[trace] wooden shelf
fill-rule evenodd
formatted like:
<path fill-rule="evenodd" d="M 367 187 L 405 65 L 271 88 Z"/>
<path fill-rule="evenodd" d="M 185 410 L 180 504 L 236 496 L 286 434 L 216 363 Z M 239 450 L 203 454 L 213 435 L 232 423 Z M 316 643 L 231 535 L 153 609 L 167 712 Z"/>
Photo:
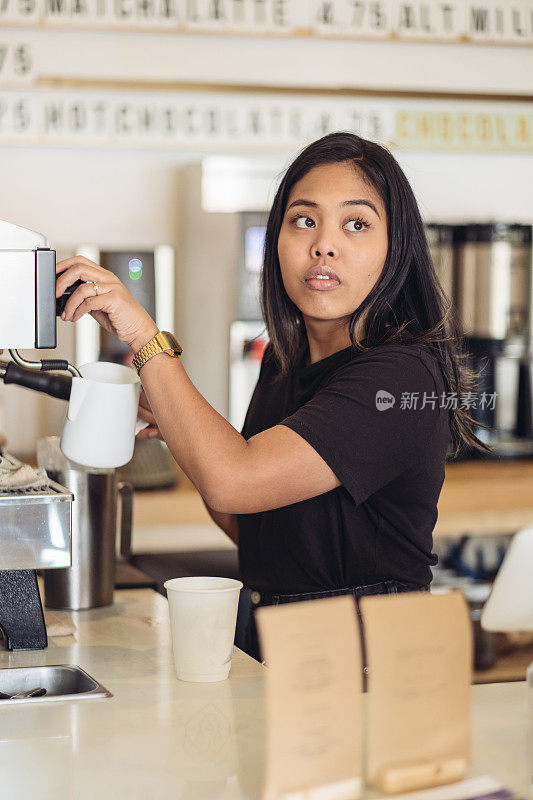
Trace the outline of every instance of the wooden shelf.
<path fill-rule="evenodd" d="M 481 461 L 453 463 L 447 464 L 445 479 L 438 506 L 439 517 L 434 533 L 434 537 L 468 535 L 492 535 L 511 534 L 522 528 L 533 524 L 533 460 L 525 461 Z"/>
<path fill-rule="evenodd" d="M 450 463 L 446 466 L 446 476 L 438 506 L 439 516 L 434 533 L 435 537 L 470 535 L 493 535 L 510 534 L 533 523 L 533 460 L 516 462 L 472 462 Z M 135 523 L 140 525 L 213 524 L 198 493 L 186 476 L 181 473 L 178 486 L 171 490 L 142 492 L 137 492 L 135 498 Z"/>
<path fill-rule="evenodd" d="M 134 501 L 134 524 L 142 526 L 157 525 L 210 525 L 216 527 L 204 506 L 201 496 L 187 477 L 183 472 L 179 471 L 178 483 L 173 489 L 161 490 L 136 491 Z"/>
<path fill-rule="evenodd" d="M 473 683 L 477 684 L 486 683 L 495 683 L 525 680 L 527 668 L 533 661 L 533 645 L 528 645 L 520 647 L 508 654 L 500 656 L 493 667 L 489 670 L 475 671 L 473 675 Z"/>

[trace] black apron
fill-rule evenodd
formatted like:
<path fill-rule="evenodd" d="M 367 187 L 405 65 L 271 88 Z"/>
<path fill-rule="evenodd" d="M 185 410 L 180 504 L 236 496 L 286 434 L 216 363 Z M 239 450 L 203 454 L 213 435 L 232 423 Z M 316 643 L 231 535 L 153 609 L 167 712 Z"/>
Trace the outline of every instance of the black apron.
<path fill-rule="evenodd" d="M 386 594 L 391 595 L 415 591 L 429 591 L 429 586 L 422 586 L 405 582 L 391 580 L 350 588 L 291 594 L 262 593 L 251 590 L 251 611 L 245 635 L 244 650 L 255 659 L 262 662 L 261 652 L 255 618 L 255 610 L 259 607 L 348 595 L 354 596 L 361 638 L 361 648 L 363 668 L 363 681 L 365 691 L 368 672 L 364 636 L 363 621 L 358 601 L 361 597 Z"/>

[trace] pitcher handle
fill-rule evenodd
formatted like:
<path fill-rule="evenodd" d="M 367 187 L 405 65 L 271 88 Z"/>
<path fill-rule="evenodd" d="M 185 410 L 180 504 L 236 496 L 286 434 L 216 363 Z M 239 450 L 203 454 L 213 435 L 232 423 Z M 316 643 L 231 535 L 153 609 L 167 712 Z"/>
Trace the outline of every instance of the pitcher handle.
<path fill-rule="evenodd" d="M 121 498 L 121 503 L 119 553 L 121 558 L 128 561 L 131 556 L 133 509 L 133 504 L 134 490 L 132 484 L 124 481 L 117 484 L 117 490 Z"/>

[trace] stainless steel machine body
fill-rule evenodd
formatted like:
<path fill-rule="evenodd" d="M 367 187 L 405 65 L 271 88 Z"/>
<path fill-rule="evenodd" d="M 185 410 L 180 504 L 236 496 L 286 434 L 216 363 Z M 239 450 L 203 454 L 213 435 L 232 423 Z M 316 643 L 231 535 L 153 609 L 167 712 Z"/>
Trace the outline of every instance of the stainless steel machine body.
<path fill-rule="evenodd" d="M 49 248 L 45 237 L 41 234 L 0 220 L 0 295 L 2 299 L 2 313 L 0 317 L 0 347 L 8 349 L 13 348 L 56 348 L 55 252 Z"/>
<path fill-rule="evenodd" d="M 71 562 L 70 539 L 72 493 L 52 480 L 48 489 L 38 489 L 20 490 L 13 492 L 0 492 L 0 570 L 35 569 L 45 569 L 69 566 Z"/>
<path fill-rule="evenodd" d="M 53 482 L 48 489 L 0 492 L 0 628 L 9 650 L 39 649 L 47 646 L 46 630 L 35 570 L 69 566 L 70 562 L 70 525 L 72 493 Z M 9 349 L 16 364 L 35 370 L 75 370 L 66 361 L 52 360 L 30 362 L 19 355 L 16 348 L 55 349 L 57 305 L 55 294 L 55 252 L 49 248 L 46 238 L 41 234 L 4 221 L 0 221 L 0 295 L 2 299 L 2 313 L 0 317 L 0 348 Z M 6 377 L 8 365 L 2 364 L 0 377 Z"/>
<path fill-rule="evenodd" d="M 65 484 L 72 490 L 76 501 L 72 504 L 72 562 L 68 569 L 47 569 L 44 575 L 45 603 L 47 607 L 76 610 L 92 608 L 112 604 L 115 582 L 115 564 L 117 508 L 119 494 L 121 499 L 121 528 L 120 532 L 121 548 L 129 548 L 131 534 L 133 490 L 130 484 L 118 482 L 116 470 L 93 470 L 70 463 L 58 472 L 48 470 L 48 474 Z"/>

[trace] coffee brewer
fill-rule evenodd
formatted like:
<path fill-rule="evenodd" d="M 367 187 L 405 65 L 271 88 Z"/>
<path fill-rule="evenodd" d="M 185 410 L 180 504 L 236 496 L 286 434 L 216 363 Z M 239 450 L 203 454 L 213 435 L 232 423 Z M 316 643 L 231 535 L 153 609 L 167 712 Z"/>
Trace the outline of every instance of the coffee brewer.
<path fill-rule="evenodd" d="M 0 491 L 0 625 L 9 650 L 39 649 L 47 646 L 46 628 L 35 570 L 69 566 L 71 562 L 70 534 L 72 493 L 52 480 L 47 489 L 21 489 L 14 491 Z M 3 299 L 0 320 L 0 347 L 8 349 L 13 361 L 0 363 L 0 375 L 6 383 L 17 383 L 66 399 L 70 391 L 70 381 L 67 376 L 45 374 L 50 370 L 78 374 L 76 368 L 62 360 L 29 361 L 20 355 L 17 348 L 46 349 L 56 347 L 56 311 L 60 313 L 55 296 L 55 252 L 49 248 L 43 235 L 0 220 L 0 295 Z"/>
<path fill-rule="evenodd" d="M 432 261 L 440 283 L 448 300 L 453 300 L 454 282 L 454 226 L 440 223 L 427 223 L 425 226 L 426 235 Z"/>
<path fill-rule="evenodd" d="M 529 225 L 494 223 L 459 226 L 455 227 L 455 249 L 456 255 L 454 289 L 454 298 L 466 337 L 466 347 L 471 354 L 472 366 L 479 374 L 477 390 L 469 412 L 479 425 L 475 434 L 492 447 L 493 457 L 504 458 L 533 457 L 532 358 L 533 315 L 532 310 L 532 229 Z"/>

